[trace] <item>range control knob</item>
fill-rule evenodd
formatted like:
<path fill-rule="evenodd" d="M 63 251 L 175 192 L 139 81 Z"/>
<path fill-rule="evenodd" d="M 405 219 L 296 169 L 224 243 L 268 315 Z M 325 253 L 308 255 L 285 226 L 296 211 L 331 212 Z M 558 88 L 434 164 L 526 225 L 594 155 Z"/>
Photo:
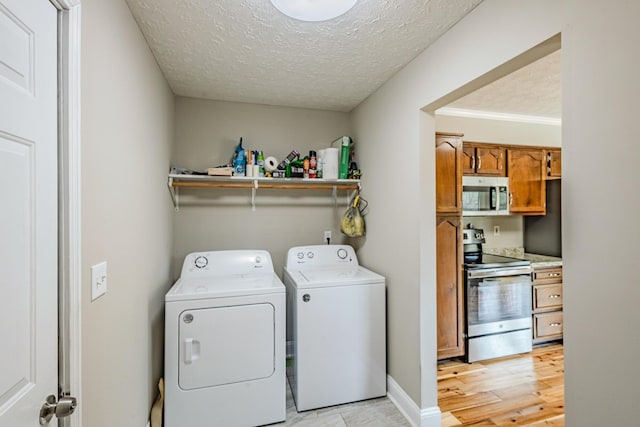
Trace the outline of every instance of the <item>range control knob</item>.
<path fill-rule="evenodd" d="M 342 259 L 346 259 L 346 258 L 348 254 L 346 250 L 342 248 L 340 248 L 339 250 L 338 248 L 337 254 L 338 258 Z"/>
<path fill-rule="evenodd" d="M 312 252 L 308 252 L 307 255 L 308 258 L 311 259 L 314 257 L 314 253 Z"/>
<path fill-rule="evenodd" d="M 304 255 L 304 253 L 302 252 L 298 252 L 297 254 L 297 258 L 299 259 L 303 259 Z"/>
<path fill-rule="evenodd" d="M 195 266 L 200 269 L 205 268 L 208 264 L 208 259 L 204 256 L 199 256 L 195 259 L 194 264 Z"/>

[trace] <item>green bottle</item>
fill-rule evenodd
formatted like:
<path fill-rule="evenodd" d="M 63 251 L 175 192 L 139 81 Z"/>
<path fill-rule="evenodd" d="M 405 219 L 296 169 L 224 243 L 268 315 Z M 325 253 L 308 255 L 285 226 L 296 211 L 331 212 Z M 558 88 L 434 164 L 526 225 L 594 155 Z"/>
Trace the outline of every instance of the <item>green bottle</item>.
<path fill-rule="evenodd" d="M 339 170 L 338 179 L 347 179 L 348 175 L 349 164 L 350 156 L 350 148 L 351 138 L 347 136 L 342 136 L 339 166 Z"/>
<path fill-rule="evenodd" d="M 257 157 L 257 162 L 259 169 L 259 177 L 263 177 L 265 176 L 264 159 L 263 151 L 259 151 Z"/>

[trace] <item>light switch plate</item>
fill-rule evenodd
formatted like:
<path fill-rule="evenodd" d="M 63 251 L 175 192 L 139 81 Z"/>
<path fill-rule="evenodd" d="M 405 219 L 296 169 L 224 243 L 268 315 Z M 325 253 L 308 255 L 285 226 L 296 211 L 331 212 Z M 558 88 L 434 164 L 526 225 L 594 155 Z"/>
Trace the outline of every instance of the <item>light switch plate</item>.
<path fill-rule="evenodd" d="M 91 296 L 92 302 L 107 292 L 107 263 L 106 261 L 95 265 L 91 267 Z"/>

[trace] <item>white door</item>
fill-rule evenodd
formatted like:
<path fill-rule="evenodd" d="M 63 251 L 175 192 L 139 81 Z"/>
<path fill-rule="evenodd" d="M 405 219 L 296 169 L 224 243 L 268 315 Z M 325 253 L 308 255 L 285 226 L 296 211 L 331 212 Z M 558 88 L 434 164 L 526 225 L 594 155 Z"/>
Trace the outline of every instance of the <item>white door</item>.
<path fill-rule="evenodd" d="M 0 0 L 0 178 L 0 347 L 0 425 L 18 427 L 39 426 L 39 411 L 48 394 L 57 394 L 57 311 L 57 48 L 57 11 L 48 0 Z M 58 425 L 54 418 L 50 425 Z"/>

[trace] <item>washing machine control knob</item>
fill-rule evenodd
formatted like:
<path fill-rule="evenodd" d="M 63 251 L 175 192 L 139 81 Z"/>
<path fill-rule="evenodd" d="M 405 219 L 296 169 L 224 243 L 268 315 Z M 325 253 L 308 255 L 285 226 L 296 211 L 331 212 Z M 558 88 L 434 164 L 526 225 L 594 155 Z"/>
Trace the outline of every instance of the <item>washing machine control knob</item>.
<path fill-rule="evenodd" d="M 311 298 L 309 294 L 304 294 L 302 298 L 304 302 L 309 302 Z"/>
<path fill-rule="evenodd" d="M 194 263 L 195 267 L 199 268 L 200 269 L 205 268 L 208 264 L 208 259 L 204 256 L 199 256 L 195 259 Z"/>
<path fill-rule="evenodd" d="M 314 257 L 314 253 L 312 252 L 308 252 L 307 255 L 308 258 L 311 259 Z"/>
<path fill-rule="evenodd" d="M 297 255 L 298 259 L 303 259 L 304 255 L 304 253 L 302 252 L 298 252 Z"/>
<path fill-rule="evenodd" d="M 258 265 L 259 264 L 262 262 L 262 258 L 260 256 L 256 256 L 255 261 Z"/>
<path fill-rule="evenodd" d="M 338 248 L 337 254 L 338 258 L 342 259 L 346 259 L 346 258 L 348 254 L 346 250 L 342 248 L 340 248 L 339 250 Z"/>

